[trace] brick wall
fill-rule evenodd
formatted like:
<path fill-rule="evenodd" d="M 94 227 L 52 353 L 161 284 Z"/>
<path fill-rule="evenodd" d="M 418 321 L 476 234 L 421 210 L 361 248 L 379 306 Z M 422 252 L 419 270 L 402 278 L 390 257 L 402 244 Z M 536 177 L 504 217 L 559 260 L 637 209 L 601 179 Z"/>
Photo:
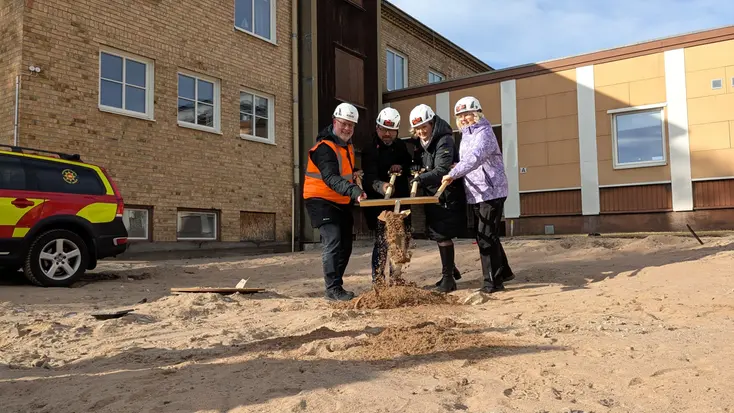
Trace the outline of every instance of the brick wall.
<path fill-rule="evenodd" d="M 13 140 L 14 106 L 16 76 L 19 72 L 21 59 L 21 51 L 23 0 L 5 0 L 0 3 L 0 144 L 12 144 Z"/>
<path fill-rule="evenodd" d="M 43 71 L 24 86 L 21 125 L 21 143 L 28 146 L 79 153 L 86 161 L 106 166 L 120 187 L 127 204 L 153 206 L 154 241 L 176 241 L 176 208 L 216 209 L 221 211 L 221 241 L 238 241 L 240 237 L 240 211 L 276 212 L 276 238 L 281 241 L 290 239 L 292 171 L 291 1 L 282 0 L 277 3 L 277 45 L 234 29 L 234 2 L 230 0 L 202 0 L 184 3 L 141 0 L 35 0 L 26 7 L 23 46 L 23 65 L 39 65 Z M 99 48 L 104 45 L 155 60 L 155 121 L 146 120 L 99 111 Z M 221 83 L 221 134 L 192 130 L 177 125 L 177 72 L 180 68 L 218 79 Z M 239 91 L 243 87 L 273 95 L 275 102 L 275 145 L 244 140 L 239 137 Z"/>
<path fill-rule="evenodd" d="M 383 91 L 387 91 L 387 73 L 384 69 L 387 63 L 386 58 L 386 49 L 390 48 L 407 57 L 408 77 L 408 88 L 428 84 L 428 75 L 429 69 L 437 71 L 445 76 L 447 80 L 487 71 L 465 56 L 452 49 L 439 40 L 431 38 L 419 28 L 407 20 L 395 14 L 383 5 L 382 9 L 380 58 L 383 71 L 382 79 Z"/>

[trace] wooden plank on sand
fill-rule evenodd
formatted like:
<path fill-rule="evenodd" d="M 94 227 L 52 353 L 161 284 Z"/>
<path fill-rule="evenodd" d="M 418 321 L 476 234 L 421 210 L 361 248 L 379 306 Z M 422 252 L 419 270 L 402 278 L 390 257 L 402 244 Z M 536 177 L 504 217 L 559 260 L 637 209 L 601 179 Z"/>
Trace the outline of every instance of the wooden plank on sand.
<path fill-rule="evenodd" d="M 171 293 L 207 293 L 230 294 L 239 293 L 246 294 L 250 294 L 262 292 L 266 290 L 263 288 L 231 288 L 201 287 L 191 287 L 187 288 L 171 288 Z"/>

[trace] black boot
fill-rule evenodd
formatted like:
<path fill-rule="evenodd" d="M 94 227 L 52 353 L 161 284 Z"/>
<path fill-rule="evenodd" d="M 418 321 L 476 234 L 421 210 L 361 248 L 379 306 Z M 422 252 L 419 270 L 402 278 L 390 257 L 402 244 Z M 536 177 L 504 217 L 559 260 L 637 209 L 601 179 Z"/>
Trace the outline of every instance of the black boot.
<path fill-rule="evenodd" d="M 439 250 L 442 266 L 442 277 L 437 287 L 437 291 L 446 293 L 457 290 L 456 283 L 454 279 L 454 272 L 455 268 L 454 261 L 454 245 L 452 244 L 447 246 L 439 246 Z"/>
<path fill-rule="evenodd" d="M 454 266 L 453 274 L 453 278 L 456 280 L 462 279 L 460 271 Z M 439 279 L 435 284 L 435 286 L 439 286 L 441 282 L 441 279 Z"/>
<path fill-rule="evenodd" d="M 502 266 L 496 269 L 492 267 L 492 262 L 491 257 L 488 253 L 480 252 L 480 256 L 484 278 L 483 282 L 483 286 L 479 291 L 486 293 L 492 293 L 498 291 L 504 290 L 505 288 L 503 284 L 504 281 L 502 277 Z"/>
<path fill-rule="evenodd" d="M 354 297 L 354 292 L 344 290 L 341 286 L 339 286 L 326 291 L 325 296 L 326 299 L 332 301 L 351 301 Z"/>

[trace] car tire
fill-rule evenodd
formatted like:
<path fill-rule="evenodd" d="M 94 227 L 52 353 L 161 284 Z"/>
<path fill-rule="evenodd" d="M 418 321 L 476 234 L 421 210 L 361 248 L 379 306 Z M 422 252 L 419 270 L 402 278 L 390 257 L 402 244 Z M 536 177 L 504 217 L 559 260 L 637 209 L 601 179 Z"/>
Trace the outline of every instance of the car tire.
<path fill-rule="evenodd" d="M 73 284 L 85 273 L 89 260 L 89 249 L 85 241 L 78 235 L 72 231 L 61 229 L 54 229 L 41 234 L 32 243 L 27 253 L 23 270 L 26 277 L 33 284 L 45 287 L 67 287 Z M 57 266 L 56 273 L 50 275 L 50 271 L 54 264 Z M 55 275 L 59 270 L 63 272 L 60 277 Z"/>

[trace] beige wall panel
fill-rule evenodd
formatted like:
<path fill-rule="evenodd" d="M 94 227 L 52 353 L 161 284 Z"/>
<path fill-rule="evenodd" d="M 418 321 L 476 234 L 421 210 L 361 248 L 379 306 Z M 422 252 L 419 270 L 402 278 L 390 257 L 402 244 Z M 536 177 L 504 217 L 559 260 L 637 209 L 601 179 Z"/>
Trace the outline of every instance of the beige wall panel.
<path fill-rule="evenodd" d="M 613 145 L 611 133 L 608 135 L 597 136 L 597 157 L 598 161 L 609 161 L 613 160 Z"/>
<path fill-rule="evenodd" d="M 726 87 L 727 93 L 734 93 L 734 66 L 730 66 L 726 68 L 725 73 L 726 73 L 724 82 Z"/>
<path fill-rule="evenodd" d="M 598 136 L 605 135 L 611 135 L 611 115 L 607 114 L 606 111 L 596 111 L 596 132 Z"/>
<path fill-rule="evenodd" d="M 535 143 L 537 144 L 518 145 L 518 163 L 519 167 L 531 167 L 548 165 L 548 156 L 547 143 Z"/>
<path fill-rule="evenodd" d="M 546 136 L 546 141 L 556 141 L 572 139 L 579 137 L 578 126 L 578 119 L 577 115 L 560 117 L 545 120 L 547 129 Z"/>
<path fill-rule="evenodd" d="M 536 143 L 542 142 L 546 142 L 549 130 L 545 119 L 540 120 L 523 122 L 518 122 L 518 144 L 520 145 Z"/>
<path fill-rule="evenodd" d="M 630 106 L 630 90 L 629 83 L 624 83 L 608 86 L 600 87 L 595 90 L 595 98 L 596 110 L 606 112 L 607 110 L 628 107 Z"/>
<path fill-rule="evenodd" d="M 547 143 L 548 147 L 547 149 L 548 153 L 548 164 L 551 165 L 578 163 L 580 158 L 579 147 L 579 139 L 572 139 L 563 141 L 549 142 Z"/>
<path fill-rule="evenodd" d="M 392 102 L 390 102 L 390 106 L 398 111 L 401 116 L 401 123 L 398 137 L 405 137 L 410 136 L 410 123 L 409 119 L 410 111 L 416 106 L 420 104 L 428 104 L 435 112 L 436 108 L 436 99 L 434 94 L 430 95 L 415 98 Z M 448 120 L 453 127 L 453 118 Z M 374 122 L 374 119 L 368 119 L 364 121 Z"/>
<path fill-rule="evenodd" d="M 534 97 L 544 96 L 566 92 L 576 92 L 576 78 L 575 69 L 519 79 L 517 81 L 517 99 L 524 99 Z"/>
<path fill-rule="evenodd" d="M 701 97 L 718 95 L 727 93 L 726 83 L 726 68 L 722 67 L 720 68 L 710 69 L 689 73 L 686 74 L 686 88 L 687 96 L 689 99 Z M 723 84 L 721 89 L 711 89 L 711 81 L 716 79 L 723 79 Z"/>
<path fill-rule="evenodd" d="M 707 97 L 688 99 L 688 111 L 689 125 L 696 125 L 700 124 L 734 120 L 734 94 L 726 94 L 722 95 L 712 96 Z"/>
<path fill-rule="evenodd" d="M 492 125 L 497 125 L 501 124 L 501 106 L 500 87 L 499 83 L 494 83 L 476 87 L 454 90 L 450 91 L 449 98 L 450 112 L 453 117 L 453 110 L 457 101 L 463 97 L 468 96 L 473 96 L 479 100 L 484 114 L 488 119 Z M 452 119 L 452 127 L 456 127 Z"/>
<path fill-rule="evenodd" d="M 691 126 L 689 131 L 690 145 L 691 152 L 724 149 L 731 148 L 730 133 L 730 122 L 718 122 L 714 123 L 695 125 Z"/>
<path fill-rule="evenodd" d="M 685 55 L 686 72 L 691 72 L 728 66 L 734 66 L 734 40 L 730 40 L 723 42 L 709 44 L 686 48 L 684 49 Z"/>
<path fill-rule="evenodd" d="M 666 86 L 664 77 L 660 77 L 656 78 L 632 82 L 629 85 L 629 102 L 630 106 L 637 106 L 661 103 L 666 102 Z"/>
<path fill-rule="evenodd" d="M 692 152 L 691 157 L 692 178 L 694 179 L 724 177 L 730 177 L 734 176 L 734 149 L 728 149 L 724 150 L 719 150 Z"/>
<path fill-rule="evenodd" d="M 563 116 L 574 115 L 578 113 L 577 97 L 577 93 L 574 89 L 574 91 L 550 95 L 546 96 L 546 102 L 547 110 L 546 108 L 547 117 L 551 118 Z"/>
<path fill-rule="evenodd" d="M 547 118 L 546 105 L 546 96 L 536 97 L 537 98 L 519 99 L 517 101 L 517 121 L 520 122 L 543 119 Z"/>
<path fill-rule="evenodd" d="M 628 59 L 594 65 L 595 88 L 606 86 L 635 81 L 660 77 L 664 77 L 665 69 L 663 52 L 650 55 L 642 56 Z"/>
<path fill-rule="evenodd" d="M 520 191 L 525 191 L 576 187 L 580 187 L 580 166 L 577 162 L 576 164 L 554 165 L 534 167 L 527 169 L 527 173 L 519 175 L 520 179 Z"/>
<path fill-rule="evenodd" d="M 733 148 L 734 148 L 734 121 L 730 121 L 729 123 L 730 129 L 729 128 L 730 140 L 730 147 Z"/>
<path fill-rule="evenodd" d="M 613 170 L 613 160 L 609 160 L 599 161 L 599 185 L 614 185 L 640 183 L 667 181 L 671 180 L 669 165 L 654 167 L 623 169 Z"/>

